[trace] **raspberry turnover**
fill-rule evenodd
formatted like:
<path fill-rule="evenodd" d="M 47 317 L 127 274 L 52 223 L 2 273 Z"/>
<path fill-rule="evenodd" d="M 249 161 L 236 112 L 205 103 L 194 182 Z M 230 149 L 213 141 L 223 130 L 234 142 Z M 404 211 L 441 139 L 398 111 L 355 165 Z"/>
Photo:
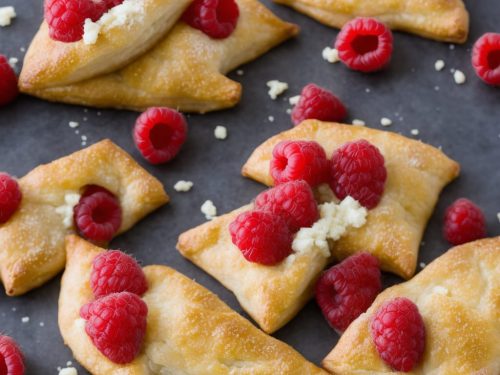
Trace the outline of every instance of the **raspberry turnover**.
<path fill-rule="evenodd" d="M 337 37 L 335 47 L 338 51 L 339 57 L 344 64 L 351 69 L 363 72 L 372 72 L 377 71 L 385 67 L 389 62 L 391 58 L 393 50 L 393 36 L 391 30 L 384 24 L 372 18 L 364 18 L 356 18 L 344 25 Z"/>
<path fill-rule="evenodd" d="M 465 198 L 460 198 L 447 208 L 444 219 L 443 232 L 445 239 L 453 245 L 458 245 L 486 237 L 486 222 L 485 217 L 481 209 L 471 201 Z"/>
<path fill-rule="evenodd" d="M 211 38 L 218 39 L 224 39 L 231 35 L 236 27 L 239 16 L 239 9 L 235 0 L 194 0 L 182 16 L 182 20 L 192 27 L 200 30 Z"/>
<path fill-rule="evenodd" d="M 7 174 L 5 173 L 0 173 L 0 224 L 6 223 L 16 211 L 21 203 L 22 198 L 22 194 L 17 181 Z"/>
<path fill-rule="evenodd" d="M 486 33 L 478 39 L 474 45 L 472 53 L 472 64 L 477 74 L 482 80 L 488 84 L 496 86 L 500 86 L 500 33 Z"/>
<path fill-rule="evenodd" d="M 8 104 L 14 100 L 18 95 L 19 91 L 17 81 L 17 77 L 13 69 L 8 62 L 7 58 L 3 55 L 0 55 L 0 107 Z"/>
<path fill-rule="evenodd" d="M 23 355 L 21 351 L 16 343 L 10 336 L 0 335 L 0 374 L 4 375 L 24 375 L 25 371 L 25 367 L 23 361 Z"/>

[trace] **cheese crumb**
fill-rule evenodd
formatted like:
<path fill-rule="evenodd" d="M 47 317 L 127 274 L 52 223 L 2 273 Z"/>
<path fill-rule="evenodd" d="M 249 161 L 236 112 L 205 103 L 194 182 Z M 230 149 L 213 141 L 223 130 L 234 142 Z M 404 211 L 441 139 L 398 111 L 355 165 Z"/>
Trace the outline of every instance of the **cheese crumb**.
<path fill-rule="evenodd" d="M 174 190 L 176 190 L 178 192 L 186 192 L 190 191 L 193 186 L 193 182 L 189 181 L 181 180 L 177 182 L 176 183 L 174 186 Z"/>
<path fill-rule="evenodd" d="M 78 375 L 76 368 L 72 367 L 67 367 L 65 368 L 61 368 L 59 371 L 58 375 Z"/>
<path fill-rule="evenodd" d="M 269 88 L 268 94 L 272 100 L 276 100 L 278 96 L 282 94 L 288 89 L 288 85 L 286 82 L 282 82 L 278 80 L 272 80 L 267 82 L 267 85 Z"/>
<path fill-rule="evenodd" d="M 45 323 L 44 322 L 40 322 L 39 325 L 40 327 L 44 327 L 45 325 Z"/>
<path fill-rule="evenodd" d="M 419 135 L 419 130 L 417 129 L 412 129 L 411 132 L 411 134 L 416 136 Z"/>
<path fill-rule="evenodd" d="M 23 316 L 21 320 L 22 322 L 23 323 L 28 323 L 30 321 L 30 317 L 26 316 L 24 318 Z"/>
<path fill-rule="evenodd" d="M 297 96 L 290 97 L 289 100 L 290 105 L 294 106 L 298 104 L 300 100 L 301 95 L 295 95 Z"/>
<path fill-rule="evenodd" d="M 201 211 L 205 216 L 207 220 L 211 220 L 216 217 L 217 213 L 217 210 L 215 206 L 211 200 L 206 200 L 201 207 Z"/>
<path fill-rule="evenodd" d="M 66 366 L 69 366 L 67 367 L 72 366 L 72 361 L 67 361 Z"/>
<path fill-rule="evenodd" d="M 500 221 L 500 211 L 498 214 L 497 212 L 497 216 L 499 223 Z"/>
<path fill-rule="evenodd" d="M 20 51 L 22 52 L 26 52 L 26 48 L 24 47 L 20 47 Z"/>
<path fill-rule="evenodd" d="M 420 264 L 419 264 L 422 269 L 426 267 L 426 264 L 424 262 L 420 262 Z"/>
<path fill-rule="evenodd" d="M 65 204 L 56 208 L 56 213 L 57 213 L 63 216 L 63 223 L 64 227 L 70 229 L 73 225 L 73 212 L 74 208 L 80 200 L 81 195 L 77 193 L 68 193 L 64 195 Z"/>
<path fill-rule="evenodd" d="M 268 116 L 269 123 L 270 122 L 274 122 L 275 119 L 274 116 Z"/>
<path fill-rule="evenodd" d="M 68 125 L 69 125 L 70 128 L 77 128 L 79 125 L 79 123 L 74 121 L 70 121 Z"/>
<path fill-rule="evenodd" d="M 223 140 L 227 138 L 227 128 L 223 126 L 216 126 L 216 128 L 214 130 L 214 135 L 216 139 Z"/>
<path fill-rule="evenodd" d="M 442 71 L 445 67 L 445 62 L 442 60 L 440 59 L 435 62 L 434 67 L 436 71 Z"/>
<path fill-rule="evenodd" d="M 322 52 L 322 56 L 324 60 L 329 62 L 330 63 L 336 63 L 340 61 L 339 55 L 338 54 L 338 50 L 334 48 L 329 47 L 325 47 Z"/>
<path fill-rule="evenodd" d="M 14 57 L 10 57 L 8 61 L 9 65 L 14 69 L 17 69 L 18 58 Z"/>
<path fill-rule="evenodd" d="M 292 110 L 293 109 L 290 108 L 286 109 L 286 113 L 289 114 L 293 113 L 292 112 Z"/>
<path fill-rule="evenodd" d="M 461 71 L 459 70 L 455 70 L 453 74 L 453 76 L 455 83 L 461 85 L 459 84 L 463 84 L 466 82 L 466 78 L 465 74 Z"/>
<path fill-rule="evenodd" d="M 387 127 L 392 125 L 392 120 L 388 118 L 384 117 L 380 120 L 382 126 Z"/>
<path fill-rule="evenodd" d="M 236 71 L 236 74 L 239 76 L 243 76 L 244 74 L 244 70 L 240 69 Z"/>
<path fill-rule="evenodd" d="M 3 27 L 8 26 L 11 24 L 11 20 L 15 18 L 16 16 L 15 8 L 12 6 L 6 6 L 4 7 L 0 7 L 0 27 Z"/>
<path fill-rule="evenodd" d="M 365 122 L 362 120 L 358 119 L 354 119 L 352 122 L 352 125 L 357 126 L 365 126 Z"/>
<path fill-rule="evenodd" d="M 99 35 L 101 29 L 101 25 L 97 22 L 93 22 L 91 19 L 87 18 L 84 23 L 84 29 L 83 40 L 84 44 L 89 45 L 95 44 Z"/>

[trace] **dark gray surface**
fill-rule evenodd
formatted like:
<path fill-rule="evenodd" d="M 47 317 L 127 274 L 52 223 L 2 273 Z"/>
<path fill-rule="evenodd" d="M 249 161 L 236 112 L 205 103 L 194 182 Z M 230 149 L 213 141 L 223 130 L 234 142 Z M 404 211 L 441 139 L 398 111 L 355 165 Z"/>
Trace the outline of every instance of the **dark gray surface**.
<path fill-rule="evenodd" d="M 208 275 L 181 257 L 175 249 L 178 234 L 205 221 L 200 211 L 201 204 L 207 199 L 212 199 L 221 214 L 249 202 L 263 187 L 240 176 L 240 168 L 255 147 L 270 136 L 291 126 L 285 98 L 297 94 L 306 83 L 315 82 L 333 90 L 349 108 L 351 119 L 358 118 L 379 129 L 380 117 L 390 117 L 394 123 L 390 130 L 439 146 L 462 165 L 462 176 L 445 190 L 426 232 L 419 261 L 428 263 L 449 247 L 441 237 L 441 219 L 445 207 L 456 198 L 464 196 L 473 200 L 485 210 L 489 235 L 500 235 L 500 225 L 496 216 L 500 209 L 499 185 L 500 181 L 500 90 L 486 86 L 475 77 L 470 62 L 470 49 L 474 40 L 487 31 L 499 32 L 500 5 L 497 0 L 470 1 L 466 2 L 471 14 L 471 33 L 468 44 L 451 49 L 448 44 L 438 43 L 399 33 L 395 33 L 395 50 L 391 67 L 384 72 L 368 75 L 351 72 L 340 64 L 330 65 L 321 59 L 321 50 L 335 39 L 337 31 L 323 26 L 287 8 L 266 3 L 282 17 L 303 27 L 300 37 L 283 45 L 243 68 L 244 76 L 231 75 L 244 84 L 244 95 L 241 104 L 235 109 L 202 116 L 189 116 L 190 136 L 180 155 L 170 165 L 151 167 L 141 160 L 130 135 L 137 113 L 107 110 L 97 115 L 97 110 L 51 103 L 23 96 L 12 105 L 0 109 L 0 169 L 20 177 L 35 166 L 80 149 L 80 139 L 68 125 L 69 121 L 80 121 L 80 133 L 87 135 L 89 144 L 108 137 L 127 150 L 164 183 L 172 202 L 145 219 L 127 233 L 114 240 L 111 246 L 132 253 L 145 265 L 157 263 L 170 265 L 213 291 L 237 311 L 242 312 L 233 295 Z M 57 326 L 57 302 L 60 276 L 46 285 L 19 298 L 0 297 L 0 331 L 13 336 L 21 345 L 26 355 L 28 374 L 57 374 L 56 368 L 73 359 L 70 351 L 64 347 Z M 330 351 L 338 337 L 326 324 L 315 303 L 309 303 L 293 321 L 275 335 L 293 346 L 307 358 L 317 363 Z M 15 0 L 0 0 L 0 6 L 15 4 L 18 15 L 12 26 L 0 29 L 0 53 L 23 59 L 20 47 L 27 47 L 38 26 L 42 13 L 41 1 Z M 276 101 L 270 101 L 265 83 L 271 79 L 279 79 L 290 83 L 290 90 Z M 192 180 L 195 185 L 190 193 L 176 193 L 171 186 L 179 179 Z M 461 87 L 454 83 L 449 68 L 459 68 L 467 75 L 467 83 Z M 230 137 L 225 141 L 217 141 L 213 135 L 213 127 L 220 124 L 227 126 Z M 446 69 L 440 73 L 434 70 L 434 62 L 440 58 L 446 61 Z M 384 275 L 386 284 L 396 281 L 395 277 Z M 419 129 L 421 135 L 411 136 L 410 129 Z M 30 316 L 29 324 L 20 322 L 23 316 Z M 275 116 L 275 122 L 268 122 L 269 115 Z M 87 373 L 79 367 L 79 374 Z"/>

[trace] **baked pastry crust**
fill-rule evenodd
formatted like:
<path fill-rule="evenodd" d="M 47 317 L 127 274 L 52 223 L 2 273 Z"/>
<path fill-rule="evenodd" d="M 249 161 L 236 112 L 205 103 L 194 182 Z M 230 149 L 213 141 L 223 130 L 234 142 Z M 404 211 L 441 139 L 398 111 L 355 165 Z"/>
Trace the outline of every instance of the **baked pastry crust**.
<path fill-rule="evenodd" d="M 291 347 L 265 334 L 231 309 L 214 294 L 195 282 L 169 267 L 156 265 L 143 268 L 150 288 L 143 297 L 149 308 L 146 334 L 142 351 L 134 361 L 127 365 L 118 365 L 110 361 L 96 349 L 84 331 L 84 320 L 79 317 L 80 307 L 93 299 L 89 282 L 92 260 L 103 250 L 75 236 L 69 236 L 66 241 L 67 265 L 62 279 L 59 303 L 59 327 L 64 340 L 73 352 L 74 357 L 94 375 L 151 375 L 160 373 L 205 374 L 327 374 L 307 361 Z"/>
<path fill-rule="evenodd" d="M 69 85 L 59 85 L 48 87 L 27 87 L 21 83 L 21 91 L 49 100 L 98 107 L 108 107 L 141 110 L 153 106 L 167 106 L 187 112 L 206 112 L 231 107 L 239 102 L 242 90 L 240 84 L 226 77 L 225 74 L 239 66 L 258 57 L 298 32 L 298 26 L 282 21 L 257 0 L 238 0 L 240 15 L 236 29 L 230 37 L 216 40 L 180 21 L 166 37 L 147 53 L 123 69 L 100 77 Z"/>
<path fill-rule="evenodd" d="M 390 28 L 415 34 L 423 37 L 445 42 L 464 43 L 467 39 L 469 28 L 469 15 L 462 0 L 353 0 L 273 0 L 278 3 L 288 5 L 326 25 L 337 28 L 341 28 L 347 22 L 356 17 L 374 17 L 387 24 Z"/>
<path fill-rule="evenodd" d="M 382 199 L 378 206 L 368 212 L 367 223 L 359 229 L 349 228 L 346 234 L 333 245 L 332 252 L 335 257 L 342 259 L 359 251 L 368 251 L 379 259 L 382 269 L 397 274 L 406 279 L 410 278 L 415 272 L 420 242 L 427 222 L 432 213 L 440 192 L 446 184 L 459 175 L 459 165 L 436 148 L 394 133 L 362 127 L 322 122 L 314 120 L 308 120 L 288 131 L 283 132 L 271 138 L 258 147 L 253 153 L 242 169 L 243 175 L 270 186 L 273 182 L 269 172 L 269 166 L 274 146 L 282 140 L 308 140 L 318 142 L 325 150 L 328 157 L 332 155 L 334 150 L 347 142 L 364 138 L 378 147 L 384 156 L 388 175 Z"/>
<path fill-rule="evenodd" d="M 64 268 L 65 260 L 64 239 L 67 234 L 75 232 L 73 228 L 66 228 L 63 223 L 63 217 L 55 208 L 65 205 L 65 195 L 69 193 L 78 193 L 87 185 L 95 184 L 104 187 L 116 195 L 120 202 L 122 210 L 122 222 L 118 234 L 127 230 L 139 220 L 160 206 L 168 202 L 168 197 L 159 181 L 142 168 L 123 150 L 107 139 L 87 148 L 47 164 L 39 166 L 18 181 L 23 197 L 19 208 L 9 221 L 0 227 L 0 268 L 1 278 L 8 295 L 19 295 L 41 285 L 54 276 Z"/>
<path fill-rule="evenodd" d="M 425 323 L 426 337 L 425 352 L 420 363 L 410 374 L 435 374 L 444 375 L 467 374 L 495 375 L 500 373 L 500 237 L 477 241 L 453 248 L 430 264 L 410 281 L 391 287 L 380 294 L 370 308 L 353 322 L 345 332 L 336 346 L 323 361 L 324 367 L 335 374 L 382 374 L 395 373 L 381 360 L 370 336 L 369 324 L 375 312 L 385 301 L 398 297 L 407 297 L 417 305 Z"/>

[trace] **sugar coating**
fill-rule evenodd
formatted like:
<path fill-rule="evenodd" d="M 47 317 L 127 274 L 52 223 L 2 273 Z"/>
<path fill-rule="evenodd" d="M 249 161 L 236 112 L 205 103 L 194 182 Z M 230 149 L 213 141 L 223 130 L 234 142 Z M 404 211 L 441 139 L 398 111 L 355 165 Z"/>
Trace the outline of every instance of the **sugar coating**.
<path fill-rule="evenodd" d="M 4 7 L 0 7 L 0 27 L 3 27 L 8 26 L 11 24 L 11 20 L 15 18 L 16 16 L 15 8 L 12 6 L 6 6 Z"/>
<path fill-rule="evenodd" d="M 267 87 L 268 85 L 269 89 L 268 93 L 271 98 L 271 99 L 276 100 L 278 96 L 282 94 L 288 89 L 288 85 L 286 82 L 282 82 L 278 80 L 272 80 L 267 82 Z"/>
<path fill-rule="evenodd" d="M 216 139 L 223 140 L 227 138 L 227 128 L 219 125 L 214 129 L 214 135 Z"/>
<path fill-rule="evenodd" d="M 201 211 L 205 216 L 207 220 L 211 220 L 215 217 L 217 216 L 217 211 L 216 207 L 211 200 L 206 200 L 201 207 Z"/>
<path fill-rule="evenodd" d="M 177 192 L 186 192 L 190 191 L 194 184 L 190 181 L 181 180 L 175 183 L 174 188 Z"/>
<path fill-rule="evenodd" d="M 338 50 L 334 48 L 329 47 L 325 47 L 322 52 L 322 56 L 324 60 L 329 62 L 330 63 L 336 63 L 340 61 L 339 55 L 338 54 Z"/>

